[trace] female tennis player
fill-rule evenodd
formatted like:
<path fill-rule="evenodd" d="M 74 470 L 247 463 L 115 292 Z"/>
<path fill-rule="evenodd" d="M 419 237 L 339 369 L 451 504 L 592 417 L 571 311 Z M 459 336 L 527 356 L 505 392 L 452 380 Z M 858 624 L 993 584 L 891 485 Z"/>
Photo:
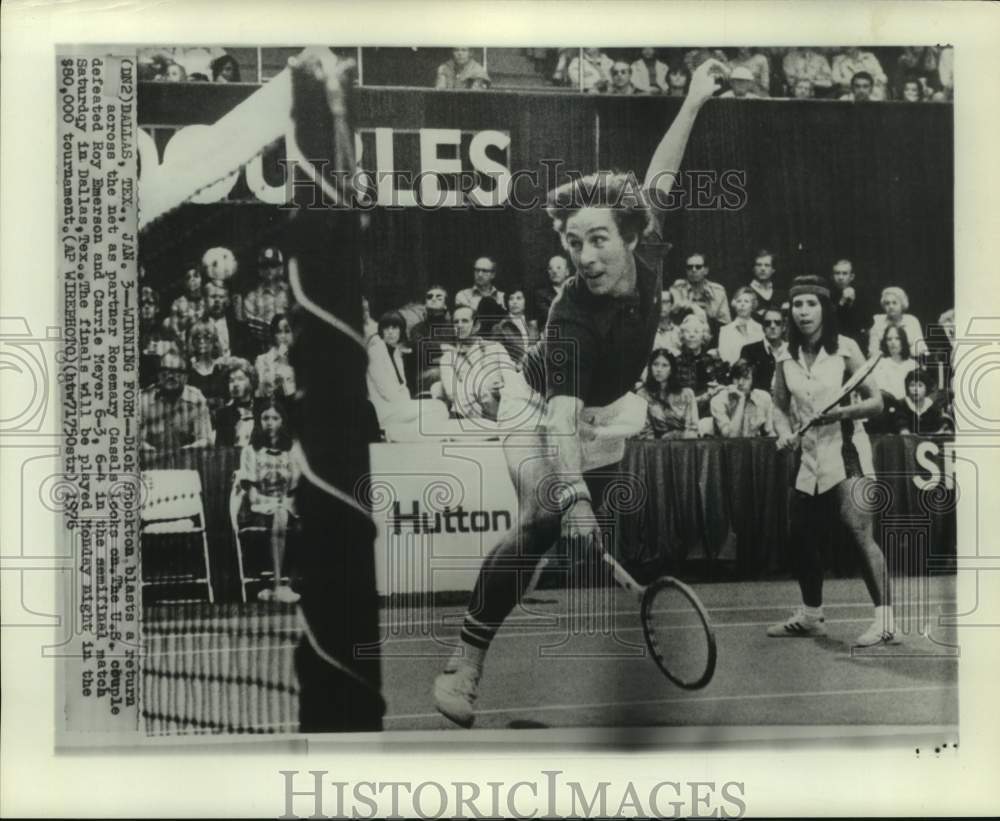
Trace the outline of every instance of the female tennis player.
<path fill-rule="evenodd" d="M 788 349 L 777 360 L 774 388 L 774 417 L 779 449 L 800 449 L 800 461 L 790 515 L 792 539 L 799 554 L 799 582 L 803 603 L 787 621 L 767 628 L 770 637 L 805 637 L 826 635 L 822 605 L 823 568 L 818 543 L 810 534 L 825 524 L 824 520 L 835 515 L 844 523 L 861 558 L 863 577 L 876 610 L 874 621 L 855 641 L 855 647 L 897 642 L 889 596 L 889 584 L 883 555 L 873 536 L 873 517 L 860 503 L 864 495 L 863 482 L 874 474 L 869 441 L 860 420 L 882 412 L 882 398 L 870 374 L 856 387 L 861 401 L 850 403 L 850 396 L 826 411 L 852 375 L 867 364 L 856 341 L 839 334 L 829 286 L 821 276 L 796 277 L 790 290 L 791 318 Z M 794 418 L 799 430 L 793 430 L 789 415 Z"/>
<path fill-rule="evenodd" d="M 617 463 L 623 457 L 625 437 L 639 433 L 646 418 L 646 402 L 631 392 L 646 363 L 659 322 L 662 281 L 658 266 L 648 261 L 663 249 L 651 200 L 663 204 L 676 176 L 698 111 L 717 90 L 726 68 L 712 59 L 695 71 L 686 100 L 653 154 L 642 187 L 631 174 L 593 174 L 550 191 L 546 210 L 577 271 L 550 307 L 545 338 L 527 353 L 522 364 L 525 379 L 545 406 L 539 430 L 507 437 L 503 447 L 518 498 L 518 521 L 485 559 L 463 622 L 460 645 L 435 683 L 433 694 L 438 711 L 461 726 L 472 726 L 480 678 L 488 649 L 499 628 L 520 599 L 539 561 L 562 534 L 574 542 L 596 546 L 602 537 L 595 513 L 610 482 L 595 470 Z M 555 499 L 546 498 L 546 488 L 550 488 Z"/>

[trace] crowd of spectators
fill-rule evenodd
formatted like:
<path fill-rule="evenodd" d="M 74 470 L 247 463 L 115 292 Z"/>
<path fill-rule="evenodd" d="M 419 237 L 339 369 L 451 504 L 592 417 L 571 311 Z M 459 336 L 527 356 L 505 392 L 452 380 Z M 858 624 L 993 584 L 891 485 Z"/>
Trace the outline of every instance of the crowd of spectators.
<path fill-rule="evenodd" d="M 145 284 L 140 288 L 142 451 L 148 455 L 182 448 L 249 445 L 265 405 L 289 403 L 296 393 L 296 378 L 289 354 L 295 333 L 295 300 L 288 284 L 282 250 L 269 245 L 258 250 L 256 276 L 234 292 L 236 260 L 228 249 L 212 248 L 179 275 L 173 288 L 160 292 Z M 497 287 L 497 259 L 483 254 L 470 262 L 470 285 L 453 295 L 439 283 L 427 288 L 423 301 L 390 307 L 373 318 L 368 300 L 364 305 L 364 332 L 368 354 L 367 392 L 382 437 L 403 441 L 427 433 L 448 419 L 498 420 L 503 389 L 517 379 L 526 353 L 544 331 L 549 308 L 571 273 L 567 258 L 556 254 L 546 264 L 548 285 L 534 290 L 505 279 L 506 292 Z M 746 282 L 730 293 L 710 276 L 710 256 L 699 250 L 685 256 L 684 275 L 666 283 L 660 299 L 660 320 L 647 367 L 635 390 L 650 403 L 643 439 L 773 435 L 771 394 L 776 361 L 785 350 L 789 317 L 788 294 L 776 282 L 776 254 L 763 247 L 753 255 Z M 840 258 L 829 269 L 839 330 L 880 360 L 872 373 L 884 400 L 884 413 L 866 423 L 872 432 L 942 433 L 952 427 L 947 363 L 951 353 L 925 340 L 925 323 L 910 313 L 906 291 L 891 285 L 881 289 L 878 312 L 860 300 L 852 261 Z M 936 319 L 946 339 L 953 339 L 953 315 L 949 310 Z"/>
<path fill-rule="evenodd" d="M 685 96 L 692 71 L 706 59 L 716 59 L 728 68 L 728 78 L 720 97 L 747 99 L 776 98 L 922 102 L 954 99 L 953 50 L 951 46 L 858 47 L 612 48 L 495 49 L 460 46 L 449 49 L 447 58 L 428 65 L 420 49 L 335 49 L 340 53 L 352 55 L 362 64 L 359 74 L 363 85 L 366 74 L 377 84 L 428 86 L 439 89 L 486 89 L 504 85 L 504 74 L 496 82 L 491 76 L 488 56 L 517 52 L 543 84 L 554 88 L 600 94 Z M 258 82 L 265 79 L 260 65 L 243 65 L 222 47 L 147 47 L 139 51 L 140 79 L 170 82 Z M 289 52 L 295 49 L 262 49 Z"/>

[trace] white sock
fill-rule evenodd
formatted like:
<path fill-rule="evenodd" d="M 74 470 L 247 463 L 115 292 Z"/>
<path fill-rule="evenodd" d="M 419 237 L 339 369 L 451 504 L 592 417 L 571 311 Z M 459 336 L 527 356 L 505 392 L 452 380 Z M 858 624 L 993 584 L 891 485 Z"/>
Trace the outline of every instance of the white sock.
<path fill-rule="evenodd" d="M 882 626 L 882 629 L 891 633 L 895 631 L 892 606 L 875 606 L 875 622 Z"/>
<path fill-rule="evenodd" d="M 806 615 L 813 619 L 820 619 L 824 618 L 822 605 L 814 607 L 803 605 L 803 610 Z"/>
<path fill-rule="evenodd" d="M 465 664 L 473 666 L 482 671 L 484 665 L 487 649 L 477 647 L 463 641 L 450 658 L 446 666 L 446 671 L 453 671 L 459 666 Z"/>

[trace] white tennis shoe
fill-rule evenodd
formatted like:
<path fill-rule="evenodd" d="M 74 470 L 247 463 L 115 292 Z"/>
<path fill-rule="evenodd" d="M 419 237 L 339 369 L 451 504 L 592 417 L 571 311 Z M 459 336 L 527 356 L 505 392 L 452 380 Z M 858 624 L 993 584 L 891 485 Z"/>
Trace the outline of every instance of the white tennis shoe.
<path fill-rule="evenodd" d="M 452 669 L 447 669 L 436 678 L 433 690 L 434 701 L 438 711 L 455 723 L 465 728 L 470 728 L 475 721 L 475 705 L 478 695 L 478 686 L 482 669 L 470 663 L 459 663 Z"/>
<path fill-rule="evenodd" d="M 768 637 L 805 637 L 826 636 L 827 632 L 824 617 L 814 617 L 807 614 L 801 606 L 795 610 L 791 617 L 784 622 L 768 627 L 767 632 Z"/>
<path fill-rule="evenodd" d="M 882 644 L 886 644 L 897 645 L 901 643 L 901 639 L 897 637 L 896 633 L 885 628 L 881 619 L 875 619 L 865 632 L 854 641 L 854 646 L 867 647 Z"/>

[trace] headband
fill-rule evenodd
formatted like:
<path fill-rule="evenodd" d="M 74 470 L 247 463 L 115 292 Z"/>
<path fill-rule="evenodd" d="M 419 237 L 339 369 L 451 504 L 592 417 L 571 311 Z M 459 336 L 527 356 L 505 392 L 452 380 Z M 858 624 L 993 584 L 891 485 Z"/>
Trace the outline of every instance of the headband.
<path fill-rule="evenodd" d="M 829 299 L 831 298 L 830 290 L 826 286 L 819 284 L 800 284 L 791 286 L 788 297 L 793 298 L 798 295 L 809 294 L 815 295 Z"/>

